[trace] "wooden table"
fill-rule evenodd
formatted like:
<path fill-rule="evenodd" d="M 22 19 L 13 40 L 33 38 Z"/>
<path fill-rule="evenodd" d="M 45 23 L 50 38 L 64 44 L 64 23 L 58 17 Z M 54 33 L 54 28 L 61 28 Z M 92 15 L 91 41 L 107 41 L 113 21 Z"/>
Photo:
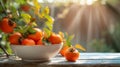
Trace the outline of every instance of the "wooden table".
<path fill-rule="evenodd" d="M 44 62 L 28 62 L 20 60 L 12 60 L 11 58 L 9 59 L 2 57 L 0 59 L 0 67 L 120 67 L 120 53 L 80 53 L 80 58 L 75 62 L 67 62 L 64 57 L 62 57 L 59 55 L 58 55 L 55 57 L 50 60 L 52 61 Z"/>

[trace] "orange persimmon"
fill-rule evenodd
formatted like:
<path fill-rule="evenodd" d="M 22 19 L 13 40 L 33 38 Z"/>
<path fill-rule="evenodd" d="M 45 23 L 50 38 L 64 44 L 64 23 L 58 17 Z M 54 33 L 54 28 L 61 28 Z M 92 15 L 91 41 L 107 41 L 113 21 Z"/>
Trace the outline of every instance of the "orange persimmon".
<path fill-rule="evenodd" d="M 16 32 L 10 35 L 8 41 L 9 39 L 10 44 L 16 45 L 20 44 L 20 43 L 19 39 L 23 36 L 20 34 L 22 33 Z"/>
<path fill-rule="evenodd" d="M 63 56 L 64 56 L 66 51 L 69 47 L 67 46 L 63 46 L 59 53 Z"/>
<path fill-rule="evenodd" d="M 26 45 L 30 46 L 35 45 L 35 41 L 31 39 L 25 38 L 27 39 L 23 39 L 22 41 L 22 45 Z"/>
<path fill-rule="evenodd" d="M 36 42 L 38 46 L 39 45 L 43 45 L 42 39 L 41 39 Z"/>
<path fill-rule="evenodd" d="M 5 19 L 4 17 L 0 23 L 0 26 L 2 27 L 0 27 L 2 31 L 6 33 L 10 33 L 13 32 L 14 27 L 16 27 L 16 23 L 14 22 L 10 22 L 8 18 L 6 16 Z"/>
<path fill-rule="evenodd" d="M 28 37 L 29 38 L 34 40 L 37 41 L 41 39 L 42 39 L 43 33 L 39 28 L 34 28 L 35 31 L 37 31 L 33 34 L 29 34 Z"/>
<path fill-rule="evenodd" d="M 62 41 L 62 37 L 58 34 L 52 33 L 50 37 L 49 36 L 48 41 L 52 44 L 60 44 Z"/>
<path fill-rule="evenodd" d="M 72 47 L 71 47 L 67 49 L 65 53 L 65 57 L 67 61 L 74 62 L 79 58 L 79 54 L 78 50 Z"/>
<path fill-rule="evenodd" d="M 21 5 L 20 9 L 26 12 L 28 12 L 30 9 L 30 5 L 26 4 L 22 5 Z"/>

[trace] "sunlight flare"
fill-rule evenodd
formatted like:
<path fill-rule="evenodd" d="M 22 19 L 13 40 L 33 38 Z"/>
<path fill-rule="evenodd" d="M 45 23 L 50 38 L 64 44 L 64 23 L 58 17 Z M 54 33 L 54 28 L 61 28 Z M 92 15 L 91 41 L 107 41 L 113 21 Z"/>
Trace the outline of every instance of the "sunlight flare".
<path fill-rule="evenodd" d="M 96 1 L 98 0 L 80 0 L 80 5 L 91 5 Z"/>

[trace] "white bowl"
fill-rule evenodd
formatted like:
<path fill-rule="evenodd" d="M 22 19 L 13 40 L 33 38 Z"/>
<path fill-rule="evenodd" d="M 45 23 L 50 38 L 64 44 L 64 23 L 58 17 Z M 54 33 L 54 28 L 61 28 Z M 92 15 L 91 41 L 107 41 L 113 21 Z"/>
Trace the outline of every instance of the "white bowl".
<path fill-rule="evenodd" d="M 14 54 L 21 58 L 22 60 L 29 61 L 44 61 L 51 60 L 49 59 L 57 55 L 62 47 L 64 45 L 62 44 L 56 44 L 54 45 L 42 46 L 38 45 L 32 46 L 18 45 L 11 45 L 11 49 L 13 50 Z"/>

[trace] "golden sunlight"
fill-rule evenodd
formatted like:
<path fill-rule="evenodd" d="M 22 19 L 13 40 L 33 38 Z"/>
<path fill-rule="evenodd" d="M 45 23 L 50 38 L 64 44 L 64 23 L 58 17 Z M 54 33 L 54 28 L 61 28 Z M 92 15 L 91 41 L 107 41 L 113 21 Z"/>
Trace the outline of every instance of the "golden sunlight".
<path fill-rule="evenodd" d="M 80 0 L 80 5 L 91 5 L 96 1 L 98 0 Z"/>

